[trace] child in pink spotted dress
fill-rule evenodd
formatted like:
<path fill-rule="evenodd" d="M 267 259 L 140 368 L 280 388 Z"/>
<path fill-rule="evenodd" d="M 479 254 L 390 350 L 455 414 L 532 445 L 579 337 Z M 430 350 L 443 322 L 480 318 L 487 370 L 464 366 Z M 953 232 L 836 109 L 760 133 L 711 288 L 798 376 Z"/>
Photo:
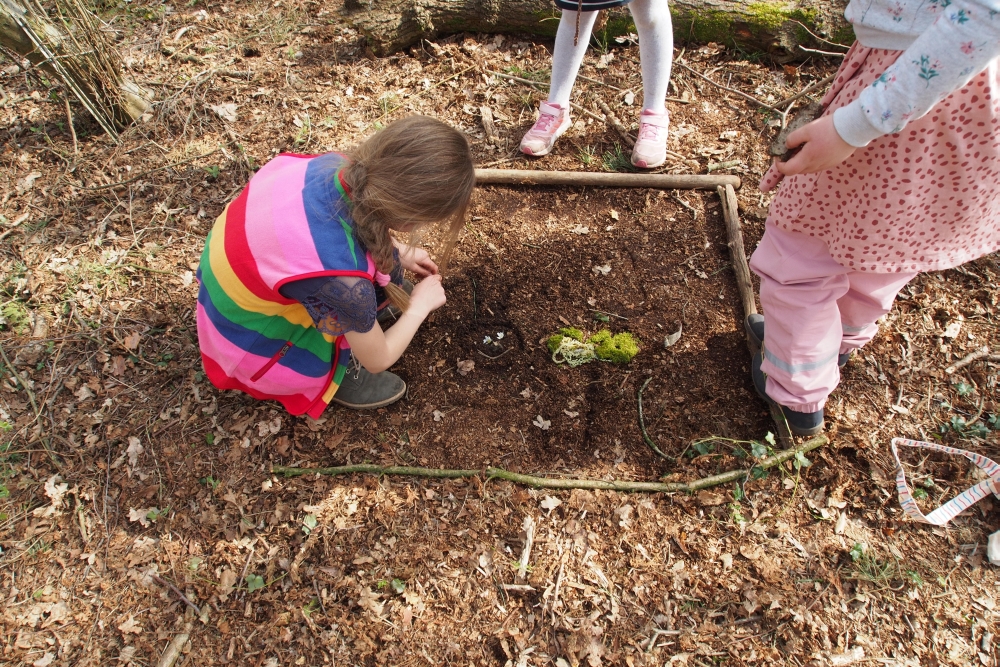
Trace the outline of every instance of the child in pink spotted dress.
<path fill-rule="evenodd" d="M 749 264 L 761 278 L 760 298 L 767 320 L 766 339 L 763 316 L 750 316 L 746 324 L 749 335 L 763 345 L 753 364 L 755 388 L 768 402 L 779 406 L 793 433 L 808 436 L 823 430 L 823 405 L 839 381 L 839 367 L 878 332 L 877 320 L 889 310 L 899 290 L 919 272 L 948 269 L 1000 249 L 1000 0 L 851 0 L 845 12 L 857 36 L 823 102 L 824 115 L 789 135 L 788 147 L 802 147 L 791 160 L 774 163 L 760 186 L 766 192 L 782 181 L 772 202 L 763 237 Z"/>

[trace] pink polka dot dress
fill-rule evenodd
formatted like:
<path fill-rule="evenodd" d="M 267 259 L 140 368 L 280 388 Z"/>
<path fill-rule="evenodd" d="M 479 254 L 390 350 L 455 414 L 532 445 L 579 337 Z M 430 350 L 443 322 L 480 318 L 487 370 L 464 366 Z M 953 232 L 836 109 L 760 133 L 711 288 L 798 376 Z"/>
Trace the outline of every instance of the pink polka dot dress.
<path fill-rule="evenodd" d="M 1000 249 L 1000 67 L 995 59 L 987 68 L 937 104 L 931 111 L 907 124 L 899 133 L 885 135 L 856 150 L 850 158 L 828 171 L 785 177 L 771 204 L 768 223 L 824 240 L 836 262 L 854 271 L 886 273 L 940 270 L 953 267 Z M 846 58 L 831 89 L 824 98 L 825 115 L 851 103 L 867 87 L 880 77 L 902 52 L 868 48 L 856 43 Z M 774 167 L 764 179 L 774 178 Z"/>

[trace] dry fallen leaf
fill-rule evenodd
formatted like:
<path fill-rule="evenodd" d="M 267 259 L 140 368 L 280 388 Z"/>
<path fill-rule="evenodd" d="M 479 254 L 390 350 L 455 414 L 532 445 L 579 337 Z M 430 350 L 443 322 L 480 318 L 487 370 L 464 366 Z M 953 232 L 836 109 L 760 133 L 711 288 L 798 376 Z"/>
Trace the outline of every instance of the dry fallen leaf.
<path fill-rule="evenodd" d="M 237 105 L 232 103 L 226 103 L 219 105 L 211 105 L 211 109 L 223 120 L 229 122 L 237 122 Z"/>
<path fill-rule="evenodd" d="M 562 504 L 562 501 L 557 498 L 550 496 L 546 495 L 540 503 L 540 507 L 546 510 L 550 511 L 555 508 Z"/>
<path fill-rule="evenodd" d="M 474 369 L 476 363 L 472 360 L 459 360 L 457 363 L 457 370 L 460 375 L 465 376 Z"/>
<path fill-rule="evenodd" d="M 139 344 L 140 340 L 140 336 L 138 332 L 132 332 L 123 341 L 125 346 L 128 350 L 132 351 L 136 350 Z"/>
<path fill-rule="evenodd" d="M 126 635 L 130 633 L 138 635 L 142 633 L 143 631 L 142 627 L 135 620 L 131 614 L 124 622 L 117 626 L 122 633 Z"/>
<path fill-rule="evenodd" d="M 549 429 L 551 425 L 551 421 L 543 419 L 542 415 L 538 415 L 532 423 L 534 425 L 544 431 Z"/>

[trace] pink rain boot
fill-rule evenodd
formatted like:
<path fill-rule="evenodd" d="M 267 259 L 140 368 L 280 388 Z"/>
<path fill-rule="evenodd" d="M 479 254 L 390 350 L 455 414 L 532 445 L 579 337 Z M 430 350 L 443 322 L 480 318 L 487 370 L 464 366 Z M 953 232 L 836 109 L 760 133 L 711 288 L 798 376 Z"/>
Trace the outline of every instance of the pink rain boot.
<path fill-rule="evenodd" d="M 525 154 L 535 156 L 544 156 L 550 152 L 556 139 L 564 133 L 571 126 L 571 120 L 567 108 L 544 101 L 540 106 L 539 118 L 523 138 L 520 144 L 520 150 Z"/>

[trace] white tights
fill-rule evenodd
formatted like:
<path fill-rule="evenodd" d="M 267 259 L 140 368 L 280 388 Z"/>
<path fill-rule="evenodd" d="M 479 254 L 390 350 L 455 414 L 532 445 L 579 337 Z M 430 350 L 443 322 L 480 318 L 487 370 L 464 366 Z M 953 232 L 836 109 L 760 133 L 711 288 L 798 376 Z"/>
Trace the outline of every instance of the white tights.
<path fill-rule="evenodd" d="M 638 32 L 643 86 L 643 108 L 659 113 L 665 111 L 665 103 L 672 62 L 673 40 L 671 17 L 666 0 L 632 0 L 628 5 Z M 556 37 L 552 63 L 552 73 L 548 102 L 568 107 L 572 88 L 583 60 L 597 15 L 596 11 L 580 12 L 579 35 L 575 46 L 577 11 L 563 10 Z"/>

